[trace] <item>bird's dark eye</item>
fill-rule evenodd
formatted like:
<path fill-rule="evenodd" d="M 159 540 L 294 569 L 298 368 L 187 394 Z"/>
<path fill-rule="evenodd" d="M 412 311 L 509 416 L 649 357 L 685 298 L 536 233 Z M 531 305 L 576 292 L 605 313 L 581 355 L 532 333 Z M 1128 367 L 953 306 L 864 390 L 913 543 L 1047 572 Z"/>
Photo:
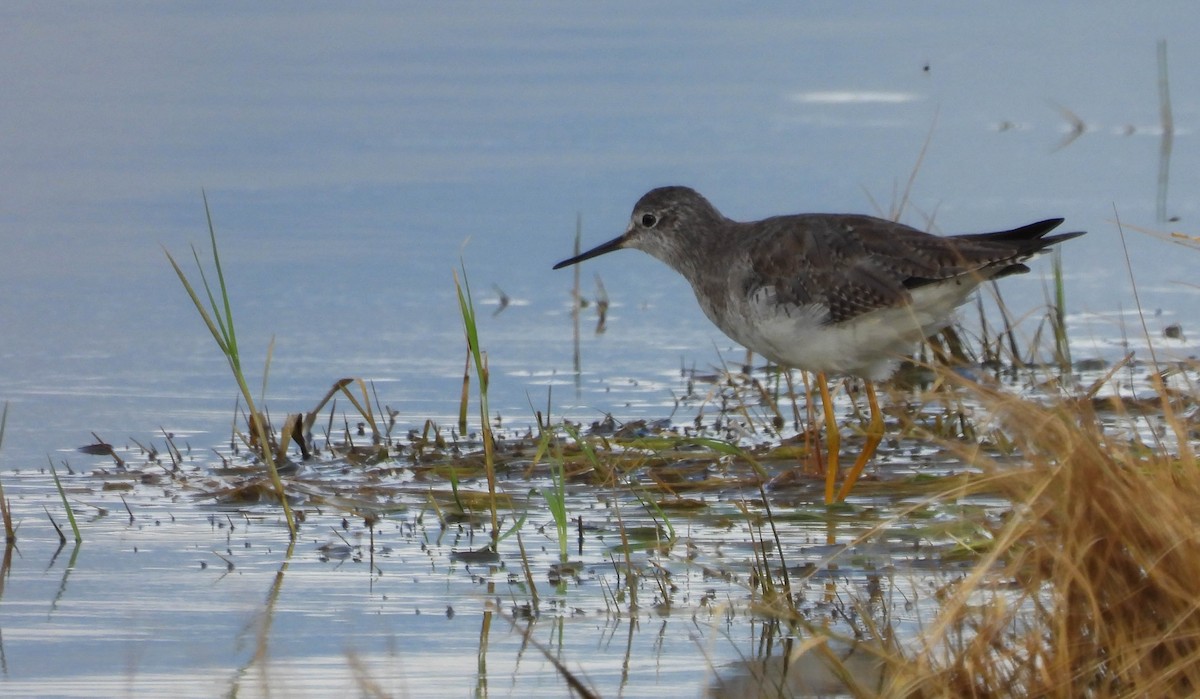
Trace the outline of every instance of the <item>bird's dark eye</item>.
<path fill-rule="evenodd" d="M 641 216 L 641 225 L 646 228 L 652 228 L 656 226 L 659 220 L 657 216 L 651 213 L 646 213 Z"/>

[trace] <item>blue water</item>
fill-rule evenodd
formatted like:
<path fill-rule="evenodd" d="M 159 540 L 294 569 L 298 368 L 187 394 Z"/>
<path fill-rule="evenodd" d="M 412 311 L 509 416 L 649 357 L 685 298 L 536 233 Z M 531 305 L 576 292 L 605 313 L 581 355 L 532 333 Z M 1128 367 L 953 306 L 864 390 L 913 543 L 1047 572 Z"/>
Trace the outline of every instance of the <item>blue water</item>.
<path fill-rule="evenodd" d="M 796 211 L 876 211 L 898 201 L 926 143 L 904 220 L 946 232 L 991 230 L 1054 215 L 1091 234 L 1065 249 L 1070 307 L 1077 311 L 1110 311 L 1133 306 L 1115 215 L 1129 227 L 1185 231 L 1195 212 L 1197 87 L 1189 72 L 1200 15 L 1184 3 L 1142 8 L 1077 4 L 987 11 L 946 3 L 914 8 L 699 8 L 686 4 L 618 8 L 381 6 L 351 10 L 148 4 L 6 7 L 2 167 L 5 304 L 0 305 L 0 395 L 15 403 L 7 454 L 39 454 L 95 429 L 152 430 L 111 402 L 164 398 L 146 411 L 167 420 L 229 391 L 221 362 L 163 257 L 163 246 L 189 265 L 189 243 L 206 244 L 202 189 L 213 210 L 248 365 L 259 366 L 274 335 L 273 396 L 303 398 L 345 374 L 404 384 L 390 399 L 427 398 L 413 413 L 447 414 L 434 396 L 456 397 L 461 335 L 451 276 L 462 257 L 477 295 L 491 297 L 493 283 L 525 303 L 482 323 L 492 361 L 521 372 L 570 371 L 569 274 L 548 268 L 570 252 L 576 217 L 582 215 L 585 246 L 617 235 L 639 194 L 664 183 L 689 183 L 736 219 Z M 584 269 L 585 293 L 597 271 L 616 307 L 605 337 L 585 336 L 585 368 L 601 372 L 615 364 L 715 363 L 711 343 L 728 344 L 700 316 L 683 281 L 640 253 L 621 253 Z M 1195 325 L 1194 255 L 1131 231 L 1126 233 L 1144 304 Z M 1155 221 L 1159 147 L 1155 41 L 1168 40 L 1176 130 L 1167 209 L 1180 223 Z M 1045 262 L 1035 275 L 1005 283 L 1006 296 L 1019 314 L 1041 303 Z M 523 410 L 527 382 L 494 382 L 500 405 Z M 1086 134 L 1058 151 L 1068 125 L 1053 105 L 1071 109 L 1089 125 Z"/>
<path fill-rule="evenodd" d="M 161 429 L 181 435 L 198 451 L 227 441 L 236 391 L 223 361 L 165 260 L 164 247 L 192 270 L 190 243 L 208 260 L 203 191 L 213 214 L 243 353 L 257 391 L 268 346 L 275 339 L 266 404 L 277 414 L 310 409 L 333 381 L 347 375 L 367 378 L 409 426 L 455 415 L 465 355 L 451 272 L 464 264 L 480 309 L 480 333 L 492 367 L 492 406 L 509 424 L 533 421 L 531 404 L 582 419 L 669 415 L 681 365 L 706 369 L 739 353 L 699 313 L 684 282 L 646 255 L 625 251 L 584 266 L 583 293 L 592 296 L 597 272 L 613 304 L 605 335 L 589 332 L 595 317 L 584 312 L 580 391 L 572 375 L 571 273 L 549 267 L 570 254 L 578 216 L 586 247 L 623 232 L 632 203 L 648 188 L 665 184 L 693 185 L 732 218 L 753 218 L 798 211 L 887 212 L 904 197 L 903 221 L 947 233 L 994 230 L 1056 215 L 1090 235 L 1064 246 L 1068 306 L 1085 329 L 1082 352 L 1119 357 L 1123 335 L 1141 335 L 1129 276 L 1135 277 L 1151 336 L 1173 322 L 1198 339 L 1196 253 L 1136 231 L 1194 231 L 1200 168 L 1196 139 L 1200 16 L 1191 3 L 1032 3 L 986 7 L 963 3 L 724 6 L 677 2 L 640 5 L 375 4 L 356 7 L 225 3 L 5 4 L 0 15 L 0 399 L 11 403 L 0 474 L 42 467 L 47 456 L 87 466 L 72 449 L 99 435 L 114 442 L 156 440 Z M 1156 59 L 1158 40 L 1167 41 L 1175 134 L 1165 201 L 1170 222 L 1158 219 L 1161 132 Z M 1005 300 L 1016 313 L 1037 317 L 1050 264 L 1040 260 L 1031 275 L 1004 281 Z M 1080 116 L 1087 128 L 1065 146 L 1070 127 L 1060 108 Z M 494 318 L 495 284 L 516 301 Z M 1190 338 L 1174 348 L 1183 356 L 1197 351 Z M 1130 270 L 1115 222 L 1124 223 Z"/>

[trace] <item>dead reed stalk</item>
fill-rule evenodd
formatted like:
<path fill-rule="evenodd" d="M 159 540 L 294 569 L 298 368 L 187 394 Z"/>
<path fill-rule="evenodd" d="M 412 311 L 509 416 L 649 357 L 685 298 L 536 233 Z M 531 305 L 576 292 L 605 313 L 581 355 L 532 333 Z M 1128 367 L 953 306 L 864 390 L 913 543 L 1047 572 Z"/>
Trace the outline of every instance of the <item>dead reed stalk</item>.
<path fill-rule="evenodd" d="M 1149 450 L 1098 417 L 1090 402 L 1065 400 L 1044 406 L 1009 395 L 989 392 L 983 399 L 996 410 L 1028 464 L 1018 467 L 985 462 L 987 488 L 1015 503 L 1010 517 L 995 533 L 996 547 L 949 596 L 936 623 L 930 625 L 915 656 L 895 659 L 888 696 L 975 697 L 1186 697 L 1200 692 L 1200 473 L 1193 457 L 1183 460 L 1163 450 Z"/>

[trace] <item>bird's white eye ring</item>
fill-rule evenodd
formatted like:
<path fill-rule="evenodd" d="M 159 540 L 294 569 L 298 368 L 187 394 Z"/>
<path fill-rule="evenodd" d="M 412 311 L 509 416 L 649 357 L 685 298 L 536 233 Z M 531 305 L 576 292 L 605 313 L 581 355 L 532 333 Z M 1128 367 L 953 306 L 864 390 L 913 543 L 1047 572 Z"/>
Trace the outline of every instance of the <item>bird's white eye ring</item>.
<path fill-rule="evenodd" d="M 654 228 L 659 221 L 658 217 L 651 213 L 646 213 L 641 216 L 640 221 L 641 225 L 646 228 Z"/>

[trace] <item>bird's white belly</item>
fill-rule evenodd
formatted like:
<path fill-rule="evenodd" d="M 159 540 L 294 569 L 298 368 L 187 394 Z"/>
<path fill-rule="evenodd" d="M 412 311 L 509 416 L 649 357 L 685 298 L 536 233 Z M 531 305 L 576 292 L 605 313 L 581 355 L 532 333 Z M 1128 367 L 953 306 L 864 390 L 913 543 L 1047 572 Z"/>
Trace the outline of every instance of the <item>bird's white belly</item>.
<path fill-rule="evenodd" d="M 967 282 L 952 282 L 922 287 L 914 291 L 912 301 L 909 305 L 878 309 L 837 324 L 824 324 L 828 309 L 818 305 L 800 306 L 777 303 L 772 289 L 763 289 L 749 298 L 731 299 L 726 309 L 738 309 L 722 318 L 710 317 L 732 339 L 773 361 L 790 367 L 833 374 L 845 374 L 876 380 L 885 378 L 893 372 L 901 358 L 910 351 L 915 343 L 949 324 L 955 307 L 963 302 L 977 284 Z"/>

